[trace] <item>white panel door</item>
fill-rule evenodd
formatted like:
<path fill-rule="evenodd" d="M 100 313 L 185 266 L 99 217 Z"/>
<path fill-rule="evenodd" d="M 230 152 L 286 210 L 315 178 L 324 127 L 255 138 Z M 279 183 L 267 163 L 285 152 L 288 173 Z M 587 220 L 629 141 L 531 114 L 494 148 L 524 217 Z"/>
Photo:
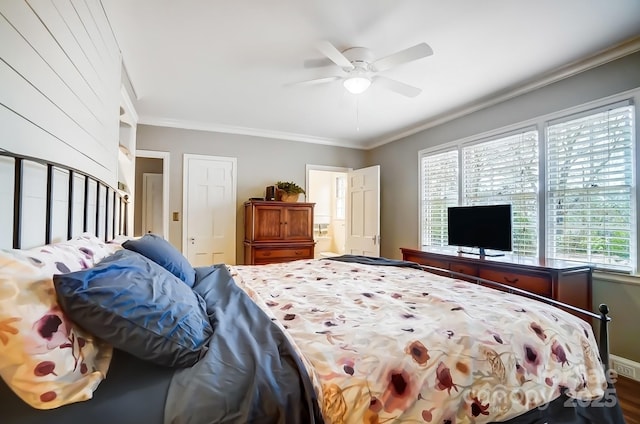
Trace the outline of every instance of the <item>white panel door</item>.
<path fill-rule="evenodd" d="M 346 246 L 345 253 L 375 257 L 380 257 L 380 165 L 374 166 L 348 172 L 347 185 L 346 236 Z"/>
<path fill-rule="evenodd" d="M 142 209 L 142 229 L 143 233 L 152 233 L 162 237 L 166 237 L 163 230 L 163 175 L 156 173 L 143 173 Z"/>
<path fill-rule="evenodd" d="M 185 219 L 183 225 L 183 252 L 193 266 L 205 266 L 217 263 L 235 264 L 236 250 L 235 234 L 236 228 L 236 158 L 216 157 L 184 154 L 184 215 Z"/>

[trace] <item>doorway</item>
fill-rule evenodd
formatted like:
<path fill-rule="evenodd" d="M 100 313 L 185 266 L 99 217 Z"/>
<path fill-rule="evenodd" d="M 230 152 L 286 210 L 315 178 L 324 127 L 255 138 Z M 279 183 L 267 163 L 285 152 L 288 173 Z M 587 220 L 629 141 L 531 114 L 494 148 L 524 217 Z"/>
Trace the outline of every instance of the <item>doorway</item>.
<path fill-rule="evenodd" d="M 160 235 L 168 240 L 169 236 L 169 164 L 170 152 L 143 150 L 136 150 L 135 169 L 134 212 L 134 236 L 140 236 L 149 232 Z M 154 174 L 155 176 L 148 175 L 145 179 L 145 174 Z"/>
<path fill-rule="evenodd" d="M 318 258 L 336 255 L 341 255 L 345 253 L 346 228 L 346 194 L 347 179 L 349 168 L 312 165 L 307 165 L 307 202 L 315 203 L 314 212 L 314 239 L 315 243 L 314 256 Z"/>

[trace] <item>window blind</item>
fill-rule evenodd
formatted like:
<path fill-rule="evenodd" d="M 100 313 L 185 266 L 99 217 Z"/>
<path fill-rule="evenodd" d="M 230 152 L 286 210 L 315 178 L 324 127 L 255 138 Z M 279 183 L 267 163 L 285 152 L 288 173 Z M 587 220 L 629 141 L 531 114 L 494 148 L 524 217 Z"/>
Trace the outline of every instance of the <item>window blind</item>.
<path fill-rule="evenodd" d="M 634 106 L 628 103 L 554 122 L 547 126 L 547 242 L 548 257 L 589 262 L 599 266 L 623 270 L 633 270 L 636 247 L 635 238 L 635 212 L 633 194 L 633 150 Z"/>
<path fill-rule="evenodd" d="M 422 245 L 446 246 L 448 242 L 447 231 L 447 208 L 458 204 L 458 191 L 459 187 L 458 168 L 458 150 L 451 150 L 446 152 L 436 153 L 422 157 L 421 164 L 423 182 L 422 211 Z"/>
<path fill-rule="evenodd" d="M 462 166 L 463 172 L 462 195 L 462 205 L 512 204 L 512 241 L 514 254 L 525 256 L 536 256 L 538 235 L 538 204 L 537 199 L 539 175 L 538 156 L 538 134 L 535 129 L 462 147 Z"/>

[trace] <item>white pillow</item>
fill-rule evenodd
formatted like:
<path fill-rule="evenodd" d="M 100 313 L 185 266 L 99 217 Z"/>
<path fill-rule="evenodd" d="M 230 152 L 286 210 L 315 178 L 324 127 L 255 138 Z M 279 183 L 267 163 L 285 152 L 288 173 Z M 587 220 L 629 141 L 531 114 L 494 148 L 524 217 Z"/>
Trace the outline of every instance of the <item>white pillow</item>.
<path fill-rule="evenodd" d="M 9 387 L 23 400 L 34 408 L 50 409 L 71 403 L 90 399 L 98 384 L 105 378 L 112 355 L 111 347 L 80 328 L 63 313 L 58 304 L 52 278 L 53 274 L 59 274 L 91 267 L 98 261 L 120 247 L 107 245 L 96 238 L 83 235 L 73 240 L 28 250 L 12 250 L 0 251 L 0 375 Z"/>

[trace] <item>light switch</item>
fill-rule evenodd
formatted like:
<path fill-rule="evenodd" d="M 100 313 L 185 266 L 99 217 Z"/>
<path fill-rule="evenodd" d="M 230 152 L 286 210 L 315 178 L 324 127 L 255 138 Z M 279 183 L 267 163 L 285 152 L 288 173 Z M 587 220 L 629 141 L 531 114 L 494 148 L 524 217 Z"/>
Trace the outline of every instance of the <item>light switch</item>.
<path fill-rule="evenodd" d="M 172 215 L 172 220 L 175 221 L 179 221 L 179 212 L 173 212 Z"/>

